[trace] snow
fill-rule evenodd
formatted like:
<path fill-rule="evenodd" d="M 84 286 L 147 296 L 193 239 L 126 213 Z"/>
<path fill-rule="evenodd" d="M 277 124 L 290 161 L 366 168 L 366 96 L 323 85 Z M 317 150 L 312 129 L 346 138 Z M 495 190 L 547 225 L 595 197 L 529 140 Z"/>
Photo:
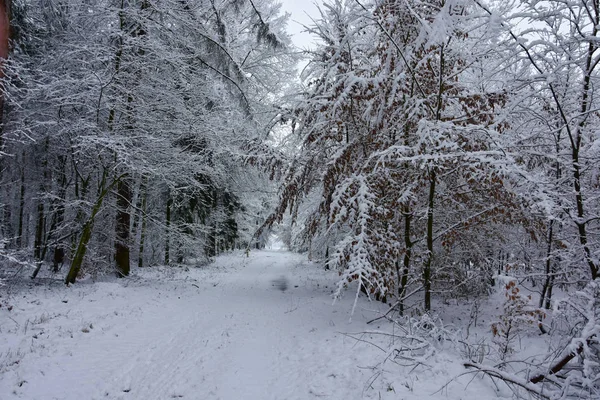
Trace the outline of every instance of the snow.
<path fill-rule="evenodd" d="M 8 279 L 0 294 L 0 399 L 78 399 L 254 399 L 258 400 L 331 399 L 496 399 L 499 395 L 490 381 L 470 373 L 456 379 L 465 372 L 460 356 L 446 349 L 444 345 L 429 348 L 422 365 L 403 367 L 392 360 L 389 343 L 392 326 L 383 321 L 369 325 L 365 323 L 387 310 L 386 305 L 361 298 L 350 323 L 353 296 L 345 296 L 332 305 L 332 292 L 339 275 L 306 260 L 304 256 L 282 251 L 262 251 L 224 256 L 208 267 L 183 269 L 163 268 L 137 269 L 132 277 L 121 279 L 85 280 L 69 288 L 49 276 L 36 281 Z"/>

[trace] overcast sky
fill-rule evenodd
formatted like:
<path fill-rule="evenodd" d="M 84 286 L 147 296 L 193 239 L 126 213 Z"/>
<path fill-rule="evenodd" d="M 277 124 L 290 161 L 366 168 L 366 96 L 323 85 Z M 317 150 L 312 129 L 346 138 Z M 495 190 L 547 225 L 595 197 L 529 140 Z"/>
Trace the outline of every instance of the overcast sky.
<path fill-rule="evenodd" d="M 310 17 L 317 19 L 319 15 L 315 2 L 317 3 L 321 3 L 321 1 L 305 0 L 280 0 L 283 8 L 282 11 L 290 13 L 291 15 L 288 25 L 288 32 L 292 35 L 294 43 L 300 48 L 308 47 L 312 42 L 311 35 L 304 33 L 300 33 L 303 29 L 301 24 L 308 25 L 312 24 Z"/>

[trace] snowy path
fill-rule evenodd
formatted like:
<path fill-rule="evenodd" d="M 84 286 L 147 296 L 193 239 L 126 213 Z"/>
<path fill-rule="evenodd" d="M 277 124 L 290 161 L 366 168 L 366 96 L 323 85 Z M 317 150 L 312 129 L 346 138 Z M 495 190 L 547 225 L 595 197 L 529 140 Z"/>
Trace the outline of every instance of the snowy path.
<path fill-rule="evenodd" d="M 230 264 L 227 270 L 210 267 L 206 270 L 194 270 L 166 281 L 150 276 L 151 272 L 140 271 L 141 278 L 90 284 L 83 283 L 70 289 L 34 287 L 29 301 L 19 303 L 19 308 L 1 316 L 3 334 L 14 331 L 15 335 L 0 335 L 0 349 L 5 349 L 0 381 L 0 399 L 193 399 L 247 399 L 251 400 L 336 399 L 361 398 L 368 380 L 373 373 L 365 364 L 361 353 L 371 354 L 374 350 L 368 345 L 359 345 L 339 332 L 365 329 L 364 320 L 374 314 L 359 310 L 349 324 L 349 304 L 331 305 L 330 288 L 324 287 L 335 280 L 335 275 L 302 264 L 302 257 L 288 253 L 259 252 L 246 259 L 238 255 L 220 260 L 221 265 Z M 272 281 L 282 275 L 289 278 L 289 289 L 282 293 Z M 12 357 L 19 365 L 9 365 Z"/>

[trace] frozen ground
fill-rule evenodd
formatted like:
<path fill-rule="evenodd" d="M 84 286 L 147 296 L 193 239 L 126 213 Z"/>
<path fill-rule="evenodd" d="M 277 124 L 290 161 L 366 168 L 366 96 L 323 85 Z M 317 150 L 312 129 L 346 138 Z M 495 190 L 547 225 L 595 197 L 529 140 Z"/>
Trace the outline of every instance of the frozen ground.
<path fill-rule="evenodd" d="M 47 277 L 33 282 L 26 280 L 9 281 L 0 291 L 0 399 L 125 399 L 266 400 L 325 399 L 492 399 L 511 396 L 509 391 L 496 392 L 488 380 L 470 375 L 462 376 L 444 387 L 452 378 L 464 372 L 459 355 L 441 347 L 421 366 L 402 367 L 390 361 L 382 335 L 360 334 L 365 331 L 392 329 L 384 323 L 365 325 L 386 306 L 361 299 L 351 323 L 349 313 L 353 299 L 351 294 L 332 306 L 331 289 L 338 276 L 308 262 L 301 256 L 285 252 L 252 252 L 249 258 L 239 254 L 220 257 L 214 265 L 186 270 L 161 268 L 136 270 L 132 277 L 120 280 L 84 281 L 69 288 Z"/>

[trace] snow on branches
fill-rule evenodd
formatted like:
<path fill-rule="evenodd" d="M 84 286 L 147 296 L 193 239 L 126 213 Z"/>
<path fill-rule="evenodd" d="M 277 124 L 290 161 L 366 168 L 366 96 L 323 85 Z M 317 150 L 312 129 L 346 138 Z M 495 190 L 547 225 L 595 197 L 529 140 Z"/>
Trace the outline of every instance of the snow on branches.
<path fill-rule="evenodd" d="M 448 254 L 450 245 L 459 241 L 461 230 L 480 230 L 486 220 L 517 220 L 519 202 L 512 189 L 509 174 L 511 159 L 503 149 L 502 133 L 507 127 L 506 120 L 496 119 L 509 97 L 504 91 L 471 84 L 478 71 L 473 68 L 471 50 L 478 46 L 477 35 L 470 41 L 467 31 L 476 29 L 465 15 L 463 2 L 387 0 L 380 2 L 339 1 L 323 6 L 322 19 L 310 30 L 321 38 L 323 43 L 315 52 L 306 74 L 307 92 L 295 111 L 300 125 L 296 132 L 302 142 L 281 192 L 280 206 L 268 222 L 281 221 L 284 212 L 303 201 L 317 205 L 304 223 L 307 241 L 327 250 L 331 244 L 335 250 L 330 256 L 326 250 L 327 265 L 340 271 L 341 279 L 336 295 L 352 281 L 358 281 L 359 288 L 382 299 L 406 292 L 406 285 L 422 285 L 429 299 L 443 254 Z M 463 255 L 465 261 L 486 258 L 476 250 Z M 427 299 L 425 309 L 431 307 Z"/>
<path fill-rule="evenodd" d="M 512 387 L 525 390 L 536 398 L 549 399 L 591 399 L 600 397 L 600 282 L 596 280 L 587 284 L 585 288 L 562 300 L 557 303 L 555 318 L 563 318 L 564 328 L 570 337 L 559 354 L 548 354 L 546 367 L 528 368 L 520 374 L 506 371 L 496 366 L 489 366 L 472 362 L 468 362 L 463 365 L 468 368 L 473 368 Z M 514 284 L 509 288 L 511 301 L 514 305 L 511 310 L 523 309 L 516 287 Z M 528 322 L 534 319 L 530 312 L 523 313 L 519 312 Z M 503 327 L 497 327 L 498 332 L 505 332 L 507 327 L 506 322 L 499 322 Z"/>

